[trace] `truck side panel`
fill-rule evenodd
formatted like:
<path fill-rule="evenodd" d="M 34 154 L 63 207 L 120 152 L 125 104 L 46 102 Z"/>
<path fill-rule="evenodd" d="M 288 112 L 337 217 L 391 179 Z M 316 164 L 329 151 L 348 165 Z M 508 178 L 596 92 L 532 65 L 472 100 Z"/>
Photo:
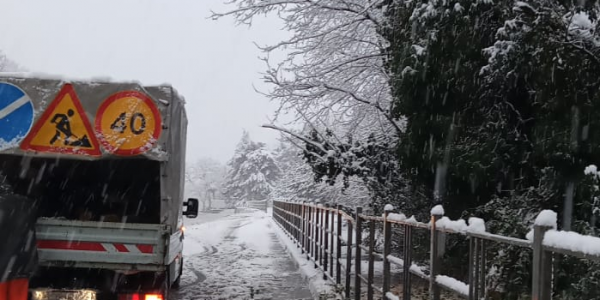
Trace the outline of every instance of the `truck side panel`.
<path fill-rule="evenodd" d="M 100 267 L 112 266 L 117 269 L 127 265 L 126 269 L 142 268 L 142 265 L 157 266 L 149 269 L 164 269 L 166 252 L 164 239 L 168 234 L 168 226 L 163 225 L 73 221 L 53 220 L 38 220 L 37 228 L 38 250 L 41 265 L 51 266 L 92 267 L 96 265 Z"/>
<path fill-rule="evenodd" d="M 179 220 L 182 213 L 184 196 L 185 170 L 186 146 L 187 126 L 188 122 L 184 106 L 185 103 L 175 90 L 169 87 L 146 87 L 147 92 L 162 104 L 168 107 L 163 114 L 163 137 L 167 137 L 163 142 L 162 149 L 167 149 L 168 157 L 166 161 L 161 162 L 161 199 L 161 212 L 163 212 L 163 222 L 171 226 L 173 234 L 178 230 Z M 171 99 L 171 101 L 164 100 Z"/>

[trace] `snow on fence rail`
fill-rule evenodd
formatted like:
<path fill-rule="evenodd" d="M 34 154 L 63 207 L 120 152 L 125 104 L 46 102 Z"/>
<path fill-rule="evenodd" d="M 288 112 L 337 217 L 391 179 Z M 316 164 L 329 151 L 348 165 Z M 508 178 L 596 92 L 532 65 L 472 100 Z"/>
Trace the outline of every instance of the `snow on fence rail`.
<path fill-rule="evenodd" d="M 430 222 L 426 223 L 419 222 L 400 213 L 393 213 L 392 205 L 386 205 L 384 216 L 363 215 L 361 207 L 357 207 L 352 217 L 340 205 L 333 207 L 303 203 L 296 203 L 273 201 L 273 218 L 295 242 L 308 259 L 314 262 L 315 266 L 323 272 L 324 279 L 328 279 L 343 288 L 345 298 L 359 300 L 363 294 L 363 283 L 366 287 L 367 300 L 373 300 L 376 292 L 383 298 L 411 300 L 411 276 L 402 276 L 402 295 L 395 295 L 390 290 L 391 273 L 390 264 L 402 267 L 403 274 L 411 274 L 429 281 L 429 299 L 440 300 L 440 288 L 470 300 L 486 298 L 486 292 L 486 245 L 490 242 L 505 244 L 533 250 L 532 289 L 532 299 L 551 300 L 552 262 L 552 254 L 557 253 L 600 261 L 600 238 L 556 230 L 556 213 L 549 211 L 542 211 L 536 220 L 532 230 L 525 239 L 502 236 L 486 232 L 484 221 L 478 218 L 469 218 L 468 223 L 463 220 L 451 220 L 443 216 L 445 210 L 439 205 L 432 209 Z M 467 237 L 469 242 L 468 264 L 468 282 L 464 282 L 440 273 L 445 246 L 445 234 L 457 234 Z M 430 257 L 428 266 L 419 266 L 413 263 L 412 256 L 413 243 L 412 233 L 414 229 L 428 231 L 430 236 L 429 251 Z M 391 256 L 391 247 L 393 236 L 392 227 L 401 227 L 403 258 Z M 383 283 L 378 287 L 374 282 L 374 263 L 376 258 L 383 260 Z M 375 229 L 379 224 L 383 230 L 383 253 L 375 253 Z M 365 275 L 362 269 L 363 254 L 369 257 Z M 367 242 L 363 241 L 363 231 L 369 232 Z"/>

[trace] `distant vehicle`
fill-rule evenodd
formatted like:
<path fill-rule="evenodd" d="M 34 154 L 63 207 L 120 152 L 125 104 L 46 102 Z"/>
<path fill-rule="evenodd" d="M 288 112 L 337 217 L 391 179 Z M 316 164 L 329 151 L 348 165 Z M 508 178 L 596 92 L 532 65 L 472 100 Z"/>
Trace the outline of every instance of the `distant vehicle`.
<path fill-rule="evenodd" d="M 37 237 L 40 266 L 30 285 L 32 300 L 72 299 L 165 300 L 171 288 L 179 285 L 183 267 L 183 215 L 194 219 L 198 213 L 198 199 L 183 200 L 187 119 L 183 100 L 171 86 L 144 87 L 134 83 L 88 82 L 66 82 L 62 80 L 11 76 L 0 78 L 0 180 L 10 185 L 11 192 L 35 199 L 38 207 Z"/>

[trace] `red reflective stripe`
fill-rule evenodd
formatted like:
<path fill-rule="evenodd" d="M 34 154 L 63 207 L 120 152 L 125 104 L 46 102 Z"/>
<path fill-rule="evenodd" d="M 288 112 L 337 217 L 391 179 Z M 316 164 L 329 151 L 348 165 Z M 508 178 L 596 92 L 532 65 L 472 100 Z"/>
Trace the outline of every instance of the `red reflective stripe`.
<path fill-rule="evenodd" d="M 149 254 L 153 253 L 153 246 L 151 245 L 136 245 L 136 246 L 142 253 L 146 253 Z"/>
<path fill-rule="evenodd" d="M 101 243 L 91 242 L 81 242 L 59 241 L 51 241 L 41 240 L 37 242 L 37 244 L 39 249 L 57 249 L 70 250 L 93 251 L 97 251 L 106 252 L 106 250 Z"/>
<path fill-rule="evenodd" d="M 120 252 L 129 252 L 129 250 L 122 244 L 113 244 L 117 251 Z"/>

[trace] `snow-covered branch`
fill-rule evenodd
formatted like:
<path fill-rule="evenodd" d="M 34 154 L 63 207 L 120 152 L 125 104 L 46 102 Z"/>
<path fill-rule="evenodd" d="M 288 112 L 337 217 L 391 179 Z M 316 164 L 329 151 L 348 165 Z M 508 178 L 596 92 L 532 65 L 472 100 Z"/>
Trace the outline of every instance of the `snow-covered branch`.
<path fill-rule="evenodd" d="M 385 50 L 389 43 L 380 34 L 385 20 L 384 16 L 385 2 L 381 0 L 367 2 L 359 0 L 234 0 L 229 3 L 238 7 L 227 12 L 213 14 L 214 19 L 230 15 L 240 23 L 251 24 L 253 17 L 275 12 L 284 23 L 284 28 L 292 35 L 288 38 L 271 45 L 259 47 L 267 53 L 281 49 L 287 51 L 287 58 L 273 66 L 268 58 L 264 58 L 268 68 L 263 77 L 264 81 L 272 85 L 273 89 L 263 94 L 279 104 L 278 113 L 297 114 L 302 111 L 300 122 L 318 122 L 342 136 L 364 137 L 373 133 L 373 129 L 383 124 L 390 135 L 397 135 L 400 129 L 391 117 L 392 98 L 389 83 L 390 79 L 385 68 Z"/>

